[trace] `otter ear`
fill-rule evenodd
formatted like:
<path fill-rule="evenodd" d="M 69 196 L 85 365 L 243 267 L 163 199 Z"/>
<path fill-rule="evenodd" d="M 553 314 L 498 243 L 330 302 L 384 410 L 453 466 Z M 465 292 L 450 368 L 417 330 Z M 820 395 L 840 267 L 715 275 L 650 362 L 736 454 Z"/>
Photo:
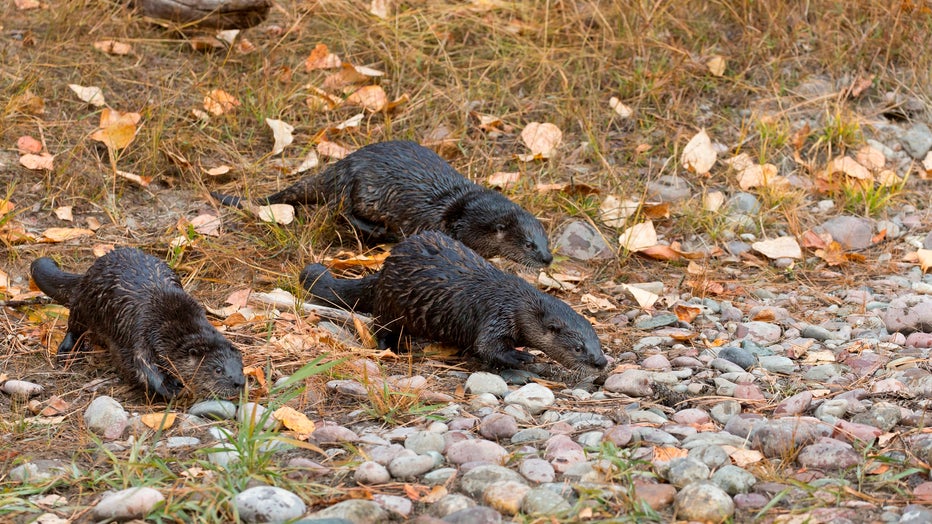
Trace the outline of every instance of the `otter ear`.
<path fill-rule="evenodd" d="M 504 237 L 505 233 L 505 231 L 507 228 L 505 224 L 501 223 L 496 223 L 494 226 L 495 235 L 500 239 Z"/>
<path fill-rule="evenodd" d="M 555 319 L 547 319 L 544 324 L 547 330 L 551 333 L 555 335 L 561 333 L 563 327 L 561 323 Z"/>

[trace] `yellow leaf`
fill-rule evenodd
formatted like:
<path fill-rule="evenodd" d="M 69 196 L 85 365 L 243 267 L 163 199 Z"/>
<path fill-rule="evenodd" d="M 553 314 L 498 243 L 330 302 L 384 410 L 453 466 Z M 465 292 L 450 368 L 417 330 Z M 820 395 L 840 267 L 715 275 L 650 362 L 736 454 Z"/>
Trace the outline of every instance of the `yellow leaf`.
<path fill-rule="evenodd" d="M 108 108 L 104 108 L 101 113 L 99 129 L 92 134 L 90 138 L 104 143 L 109 149 L 120 150 L 126 147 L 131 143 L 135 136 L 137 131 L 137 124 L 141 118 L 140 113 L 126 112 L 126 113 Z"/>
<path fill-rule="evenodd" d="M 309 420 L 306 415 L 288 406 L 282 406 L 273 412 L 273 417 L 282 422 L 284 427 L 294 432 L 297 440 L 306 440 L 316 430 L 314 422 Z"/>
<path fill-rule="evenodd" d="M 562 132 L 556 125 L 549 123 L 532 122 L 525 127 L 521 134 L 522 140 L 531 152 L 529 155 L 518 155 L 518 159 L 524 161 L 529 161 L 540 158 L 547 159 L 551 158 L 562 141 Z"/>
<path fill-rule="evenodd" d="M 74 228 L 59 228 L 53 227 L 45 230 L 42 234 L 41 242 L 61 242 L 84 236 L 93 236 L 94 232 L 88 229 Z"/>
<path fill-rule="evenodd" d="M 87 86 L 87 87 L 75 84 L 69 84 L 69 88 L 76 93 L 79 99 L 96 107 L 100 107 L 106 104 L 101 88 L 94 86 Z"/>
<path fill-rule="evenodd" d="M 701 130 L 686 145 L 681 156 L 681 163 L 686 169 L 699 175 L 705 175 L 710 171 L 716 160 L 717 154 L 708 135 L 705 130 Z"/>
<path fill-rule="evenodd" d="M 716 77 L 722 77 L 724 73 L 726 66 L 726 61 L 722 56 L 716 55 L 709 59 L 706 63 L 706 65 L 712 75 Z"/>
<path fill-rule="evenodd" d="M 204 109 L 210 113 L 216 115 L 221 115 L 234 109 L 240 105 L 240 102 L 234 97 L 228 93 L 220 89 L 216 89 L 211 91 L 204 97 L 203 104 Z"/>
<path fill-rule="evenodd" d="M 783 258 L 802 259 L 802 254 L 801 249 L 795 238 L 788 236 L 756 242 L 752 244 L 752 248 L 771 259 Z"/>
<path fill-rule="evenodd" d="M 176 413 L 149 413 L 140 416 L 140 421 L 148 427 L 154 430 L 167 429 L 173 426 L 176 419 Z"/>
<path fill-rule="evenodd" d="M 121 177 L 128 180 L 133 182 L 143 187 L 147 187 L 151 184 L 152 177 L 146 176 L 141 176 L 133 173 L 117 170 L 116 173 Z"/>

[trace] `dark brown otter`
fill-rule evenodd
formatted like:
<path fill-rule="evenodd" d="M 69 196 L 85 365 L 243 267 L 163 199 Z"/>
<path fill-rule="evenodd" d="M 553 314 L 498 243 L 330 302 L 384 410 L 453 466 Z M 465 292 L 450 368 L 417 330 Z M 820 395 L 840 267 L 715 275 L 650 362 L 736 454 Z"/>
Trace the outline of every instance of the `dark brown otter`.
<path fill-rule="evenodd" d="M 97 259 L 83 275 L 62 272 L 53 260 L 45 256 L 31 263 L 31 276 L 40 290 L 70 309 L 67 331 L 56 355 L 60 363 L 71 355 L 83 334 L 89 332 L 95 341 L 108 348 L 116 365 L 133 380 L 142 384 L 148 392 L 169 400 L 176 396 L 186 387 L 225 397 L 239 394 L 245 384 L 241 353 L 209 323 L 202 307 L 184 291 L 177 275 L 163 262 L 134 248 L 119 248 Z"/>
<path fill-rule="evenodd" d="M 321 264 L 310 264 L 301 272 L 300 281 L 316 299 L 335 305 L 373 313 L 386 325 L 387 333 L 379 336 L 394 345 L 400 335 L 409 335 L 455 345 L 497 365 L 514 365 L 532 360 L 531 354 L 517 350 L 516 345 L 537 348 L 567 368 L 596 373 L 607 365 L 607 361 L 592 325 L 561 300 L 541 292 L 519 277 L 499 270 L 466 246 L 439 232 L 425 232 L 409 238 L 396 245 L 380 271 L 360 279 L 337 279 Z"/>
<path fill-rule="evenodd" d="M 553 261 L 547 237 L 542 225 L 533 215 L 498 192 L 471 182 L 431 150 L 410 141 L 388 141 L 368 145 L 350 154 L 315 176 L 304 177 L 285 189 L 270 196 L 257 200 L 261 203 L 328 204 L 373 241 L 396 241 L 421 231 L 438 230 L 462 242 L 486 258 L 500 256 L 531 267 L 547 266 Z M 212 192 L 213 196 L 223 205 L 241 206 L 241 198 Z"/>

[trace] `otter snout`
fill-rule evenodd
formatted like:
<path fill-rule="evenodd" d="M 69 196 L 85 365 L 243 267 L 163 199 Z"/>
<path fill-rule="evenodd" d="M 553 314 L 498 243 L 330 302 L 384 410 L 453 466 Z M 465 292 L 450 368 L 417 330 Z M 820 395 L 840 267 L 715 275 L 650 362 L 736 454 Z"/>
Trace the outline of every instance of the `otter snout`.
<path fill-rule="evenodd" d="M 608 363 L 608 361 L 604 353 L 601 348 L 600 343 L 597 341 L 587 341 L 584 346 L 584 350 L 589 364 L 597 368 L 602 369 L 606 367 Z"/>

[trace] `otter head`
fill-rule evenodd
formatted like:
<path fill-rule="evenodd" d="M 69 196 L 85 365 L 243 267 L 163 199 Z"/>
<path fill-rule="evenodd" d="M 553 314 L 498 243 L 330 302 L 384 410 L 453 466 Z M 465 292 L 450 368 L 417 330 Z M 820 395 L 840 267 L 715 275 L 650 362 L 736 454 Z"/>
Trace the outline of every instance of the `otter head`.
<path fill-rule="evenodd" d="M 504 212 L 494 213 L 492 209 L 475 208 L 472 212 L 467 212 L 468 220 L 461 221 L 461 227 L 454 232 L 456 238 L 473 249 L 485 258 L 500 256 L 529 267 L 546 267 L 554 260 L 549 248 L 549 241 L 541 223 L 532 215 L 509 201 L 508 209 Z"/>
<path fill-rule="evenodd" d="M 226 398 L 237 396 L 242 392 L 246 382 L 243 372 L 242 355 L 226 338 L 215 331 L 211 334 L 199 333 L 188 338 L 189 342 L 185 348 L 187 369 L 194 373 L 186 373 L 182 368 L 180 375 L 193 389 L 206 392 L 219 397 Z"/>
<path fill-rule="evenodd" d="M 565 303 L 549 295 L 542 294 L 540 302 L 518 317 L 520 335 L 524 344 L 542 351 L 549 357 L 571 370 L 596 373 L 605 368 L 608 362 L 603 352 L 598 337 L 590 323 Z"/>

